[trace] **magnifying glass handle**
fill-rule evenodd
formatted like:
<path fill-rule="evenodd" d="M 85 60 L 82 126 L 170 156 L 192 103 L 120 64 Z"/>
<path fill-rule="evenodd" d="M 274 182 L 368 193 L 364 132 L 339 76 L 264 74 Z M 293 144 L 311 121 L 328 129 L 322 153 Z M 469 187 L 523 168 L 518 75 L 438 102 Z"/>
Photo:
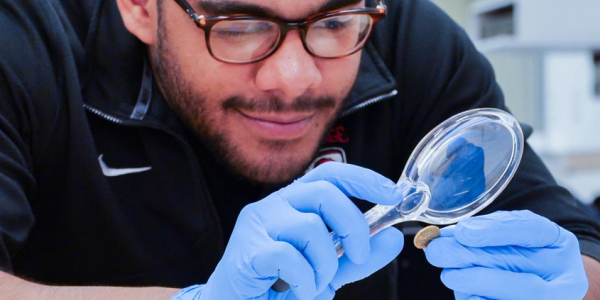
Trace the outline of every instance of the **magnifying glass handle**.
<path fill-rule="evenodd" d="M 388 227 L 402 222 L 416 219 L 427 207 L 430 197 L 429 190 L 419 185 L 409 185 L 412 189 L 400 204 L 391 206 L 377 205 L 364 214 L 370 229 L 370 236 L 373 236 Z M 334 232 L 330 233 L 339 258 L 344 254 L 344 250 L 342 246 L 340 237 Z M 289 284 L 280 278 L 270 287 L 277 292 L 286 292 L 289 288 Z"/>
<path fill-rule="evenodd" d="M 403 219 L 396 206 L 387 206 L 377 205 L 365 213 L 365 217 L 368 222 L 370 230 L 370 237 L 378 233 L 382 230 L 392 225 L 402 222 Z M 289 284 L 280 278 L 273 284 L 274 285 L 270 288 L 279 293 L 287 291 L 289 288 Z M 331 232 L 330 234 L 333 240 L 337 253 L 339 259 L 344 253 L 340 238 L 335 232 Z"/>
<path fill-rule="evenodd" d="M 367 219 L 370 230 L 370 236 L 373 236 L 388 227 L 401 222 L 405 220 L 402 215 L 395 206 L 389 206 L 377 205 L 368 211 L 364 214 L 366 219 Z M 340 237 L 334 232 L 329 232 L 332 238 L 337 252 L 338 258 L 344 254 L 344 250 L 342 246 Z"/>

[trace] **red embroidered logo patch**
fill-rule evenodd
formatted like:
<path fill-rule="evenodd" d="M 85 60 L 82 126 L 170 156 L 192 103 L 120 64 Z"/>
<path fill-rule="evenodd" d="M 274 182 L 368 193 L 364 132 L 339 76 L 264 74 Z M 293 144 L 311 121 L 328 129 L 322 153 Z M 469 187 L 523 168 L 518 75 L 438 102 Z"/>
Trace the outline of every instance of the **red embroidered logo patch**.
<path fill-rule="evenodd" d="M 349 142 L 349 138 L 345 135 L 345 130 L 346 130 L 344 126 L 339 126 L 332 128 L 329 134 L 326 139 L 326 143 L 347 143 Z"/>

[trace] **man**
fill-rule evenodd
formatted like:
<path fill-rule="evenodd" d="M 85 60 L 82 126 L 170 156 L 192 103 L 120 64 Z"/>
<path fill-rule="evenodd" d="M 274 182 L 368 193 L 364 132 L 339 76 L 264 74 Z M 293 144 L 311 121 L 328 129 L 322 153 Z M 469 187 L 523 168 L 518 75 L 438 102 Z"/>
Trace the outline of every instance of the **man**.
<path fill-rule="evenodd" d="M 599 284 L 600 232 L 568 192 L 557 186 L 532 150 L 526 147 L 521 167 L 503 195 L 480 216 L 443 229 L 441 238 L 432 242 L 424 254 L 406 246 L 401 231 L 391 227 L 369 239 L 367 223 L 359 212 L 375 203 L 394 204 L 401 200 L 401 192 L 389 178 L 397 179 L 412 149 L 429 130 L 453 114 L 475 107 L 506 108 L 490 67 L 461 30 L 427 0 L 405 0 L 371 3 L 350 0 L 270 1 L 185 1 L 181 0 L 1 1 L 0 98 L 0 299 L 233 299 L 240 298 L 321 299 L 384 298 L 532 299 L 593 298 Z M 338 260 L 327 227 L 340 234 L 346 254 Z M 281 294 L 269 288 L 280 278 L 290 283 L 291 289 Z M 332 159 L 352 164 L 326 163 L 303 176 L 305 169 Z M 402 228 L 407 236 L 414 225 Z"/>

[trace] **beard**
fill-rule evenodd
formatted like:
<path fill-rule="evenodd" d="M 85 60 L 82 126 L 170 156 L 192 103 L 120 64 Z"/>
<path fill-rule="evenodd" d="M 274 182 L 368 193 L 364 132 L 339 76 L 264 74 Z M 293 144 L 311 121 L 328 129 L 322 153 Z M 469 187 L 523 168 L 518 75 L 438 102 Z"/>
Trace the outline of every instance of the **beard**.
<path fill-rule="evenodd" d="M 212 99 L 193 90 L 193 84 L 186 79 L 178 62 L 168 48 L 168 37 L 159 13 L 158 32 L 158 38 L 156 48 L 150 51 L 153 72 L 164 98 L 171 109 L 198 138 L 214 156 L 233 172 L 255 182 L 278 184 L 287 182 L 303 173 L 307 168 L 332 125 L 337 118 L 343 105 L 347 99 L 347 93 L 342 101 L 337 101 L 332 97 L 309 98 L 305 97 L 296 98 L 292 103 L 287 103 L 276 97 L 271 97 L 264 99 L 245 98 L 240 95 L 218 100 Z M 215 116 L 215 112 L 229 113 L 236 110 L 279 113 L 284 112 L 334 111 L 330 117 L 321 128 L 318 137 L 310 139 L 310 143 L 295 141 L 256 140 L 262 150 L 259 157 L 251 157 L 244 142 L 234 139 L 231 135 Z"/>

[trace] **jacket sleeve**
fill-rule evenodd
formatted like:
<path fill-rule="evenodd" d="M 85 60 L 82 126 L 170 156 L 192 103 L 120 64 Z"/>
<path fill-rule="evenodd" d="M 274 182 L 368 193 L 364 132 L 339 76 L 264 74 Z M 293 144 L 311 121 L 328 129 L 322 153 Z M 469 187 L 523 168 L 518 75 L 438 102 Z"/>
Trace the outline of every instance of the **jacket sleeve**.
<path fill-rule="evenodd" d="M 496 81 L 492 67 L 484 56 L 476 50 L 466 33 L 443 12 L 430 1 L 422 0 L 389 0 L 390 15 L 385 18 L 384 28 L 374 36 L 378 50 L 386 62 L 399 85 L 399 98 L 395 103 L 394 111 L 400 112 L 396 126 L 399 130 L 398 137 L 412 150 L 425 134 L 437 125 L 454 114 L 473 108 L 491 107 L 507 110 L 501 90 Z M 528 209 L 548 218 L 576 234 L 580 241 L 582 253 L 586 254 L 600 260 L 600 227 L 585 211 L 583 205 L 566 190 L 557 184 L 550 173 L 530 146 L 526 145 L 520 166 L 515 176 L 505 191 L 489 208 L 480 213 L 487 213 L 497 210 L 507 210 Z M 525 125 L 524 130 L 527 137 L 531 134 L 531 128 Z"/>
<path fill-rule="evenodd" d="M 38 29 L 39 25 L 33 23 L 24 13 L 33 10 L 31 2 L 41 3 L 46 1 L 8 1 L 0 0 L 0 55 L 0 271 L 12 272 L 11 257 L 15 256 L 26 241 L 29 233 L 33 229 L 35 204 L 30 200 L 35 198 L 36 185 L 35 174 L 36 157 L 41 157 L 51 138 L 49 132 L 54 127 L 57 104 L 57 78 L 50 56 L 50 52 L 44 45 L 49 36 Z M 43 7 L 36 8 L 51 16 L 52 11 Z M 53 19 L 47 16 L 48 23 Z"/>
<path fill-rule="evenodd" d="M 19 104 L 26 102 L 21 100 L 25 97 L 25 92 L 17 81 L 11 84 L 7 81 L 15 81 L 15 75 L 0 66 L 0 75 L 2 79 L 0 85 L 0 270 L 11 272 L 11 257 L 20 247 L 26 241 L 28 233 L 32 228 L 34 220 L 32 210 L 29 204 L 28 199 L 35 190 L 35 181 L 32 171 L 32 158 L 30 154 L 27 136 L 28 126 L 18 123 L 23 120 L 23 116 L 18 116 L 18 112 L 28 109 Z"/>

